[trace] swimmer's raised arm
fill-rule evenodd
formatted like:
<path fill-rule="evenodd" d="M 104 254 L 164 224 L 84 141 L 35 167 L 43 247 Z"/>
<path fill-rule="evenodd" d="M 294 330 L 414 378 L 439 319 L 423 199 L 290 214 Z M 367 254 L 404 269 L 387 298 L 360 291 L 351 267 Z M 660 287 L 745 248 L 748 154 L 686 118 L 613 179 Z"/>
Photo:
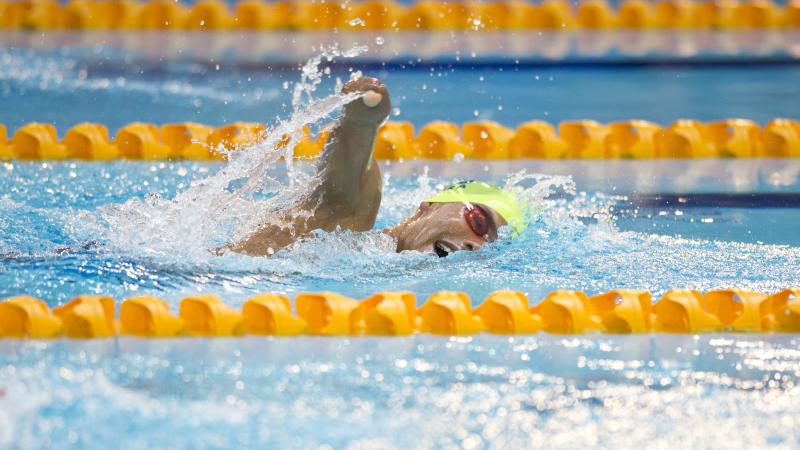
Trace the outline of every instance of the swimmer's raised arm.
<path fill-rule="evenodd" d="M 216 253 L 223 253 L 228 250 L 255 256 L 269 254 L 282 248 L 315 230 L 333 231 L 338 227 L 355 231 L 366 231 L 373 227 L 381 199 L 381 180 L 380 169 L 373 157 L 375 141 L 379 127 L 388 116 L 391 107 L 388 91 L 377 79 L 364 77 L 349 82 L 342 88 L 344 93 L 360 92 L 364 94 L 344 106 L 342 114 L 331 132 L 317 166 L 320 183 L 313 193 L 300 204 L 282 213 L 277 221 L 273 221 L 246 238 L 218 249 Z"/>
<path fill-rule="evenodd" d="M 390 98 L 384 85 L 374 78 L 363 77 L 347 83 L 342 90 L 343 93 L 362 92 L 363 96 L 345 106 L 342 114 L 327 141 L 317 167 L 318 173 L 322 180 L 319 194 L 326 206 L 334 208 L 332 212 L 338 218 L 336 225 L 356 231 L 370 230 L 374 224 L 381 198 L 381 179 L 379 166 L 374 159 L 374 146 L 379 126 L 385 121 L 391 108 Z"/>

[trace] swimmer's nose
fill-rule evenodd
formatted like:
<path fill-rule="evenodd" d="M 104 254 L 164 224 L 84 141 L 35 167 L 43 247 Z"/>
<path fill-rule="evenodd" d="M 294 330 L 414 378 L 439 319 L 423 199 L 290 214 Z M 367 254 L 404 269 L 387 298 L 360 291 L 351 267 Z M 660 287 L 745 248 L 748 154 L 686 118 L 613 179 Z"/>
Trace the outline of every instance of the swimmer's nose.
<path fill-rule="evenodd" d="M 362 98 L 362 100 L 367 107 L 373 108 L 377 106 L 381 103 L 383 96 L 379 93 L 371 90 L 366 92 Z"/>

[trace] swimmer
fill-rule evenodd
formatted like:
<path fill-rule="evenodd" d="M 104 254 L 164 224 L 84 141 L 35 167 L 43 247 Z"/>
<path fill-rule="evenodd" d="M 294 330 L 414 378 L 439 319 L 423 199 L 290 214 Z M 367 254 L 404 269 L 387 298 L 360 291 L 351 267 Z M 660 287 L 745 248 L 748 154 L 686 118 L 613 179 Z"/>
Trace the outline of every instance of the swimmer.
<path fill-rule="evenodd" d="M 344 106 L 342 114 L 332 131 L 317 165 L 317 172 L 320 182 L 314 191 L 278 217 L 277 224 L 266 225 L 248 237 L 217 250 L 218 255 L 228 251 L 254 256 L 262 256 L 274 253 L 316 230 L 331 232 L 338 228 L 356 231 L 367 231 L 373 228 L 381 200 L 381 179 L 380 168 L 373 156 L 375 143 L 379 127 L 387 118 L 392 107 L 386 87 L 378 79 L 363 77 L 347 83 L 342 89 L 343 93 L 363 93 L 360 97 Z M 409 250 L 425 252 L 444 257 L 461 250 L 477 250 L 498 238 L 498 227 L 509 225 L 518 233 L 525 226 L 520 204 L 514 194 L 483 182 L 471 181 L 453 185 L 423 202 L 412 216 L 400 223 L 382 231 L 395 239 L 397 252 Z"/>

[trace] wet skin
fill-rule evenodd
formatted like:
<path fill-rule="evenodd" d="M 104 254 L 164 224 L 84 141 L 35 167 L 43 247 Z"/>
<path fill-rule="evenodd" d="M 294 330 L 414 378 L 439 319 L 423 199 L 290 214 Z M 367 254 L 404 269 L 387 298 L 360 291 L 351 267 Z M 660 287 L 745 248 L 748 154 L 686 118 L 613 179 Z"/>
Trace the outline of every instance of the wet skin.
<path fill-rule="evenodd" d="M 397 240 L 397 251 L 413 250 L 437 254 L 439 256 L 446 256 L 456 251 L 467 250 L 477 250 L 487 243 L 497 240 L 497 228 L 506 225 L 505 220 L 492 209 L 484 205 L 469 205 L 461 203 L 434 203 L 422 202 L 418 209 L 413 215 L 397 225 L 384 231 Z M 488 220 L 486 233 L 478 234 L 470 227 L 468 219 L 465 214 L 465 210 L 478 207 L 485 213 Z"/>
<path fill-rule="evenodd" d="M 391 101 L 386 87 L 376 78 L 363 77 L 347 83 L 342 89 L 343 93 L 361 92 L 365 94 L 344 106 L 342 114 L 331 132 L 317 166 L 317 172 L 320 182 L 315 190 L 273 221 L 243 240 L 229 244 L 217 250 L 218 255 L 230 251 L 255 256 L 262 256 L 274 253 L 316 230 L 331 232 L 338 228 L 356 231 L 369 231 L 374 226 L 381 199 L 381 170 L 373 157 L 375 140 L 380 126 L 387 118 L 391 109 Z M 397 240 L 397 251 L 414 250 L 445 256 L 457 250 L 476 250 L 497 238 L 497 227 L 505 225 L 505 221 L 488 207 L 456 203 L 423 203 L 413 215 L 399 224 L 383 231 Z M 465 215 L 465 208 L 481 207 L 488 220 L 487 232 L 480 236 L 470 227 L 469 215 Z"/>

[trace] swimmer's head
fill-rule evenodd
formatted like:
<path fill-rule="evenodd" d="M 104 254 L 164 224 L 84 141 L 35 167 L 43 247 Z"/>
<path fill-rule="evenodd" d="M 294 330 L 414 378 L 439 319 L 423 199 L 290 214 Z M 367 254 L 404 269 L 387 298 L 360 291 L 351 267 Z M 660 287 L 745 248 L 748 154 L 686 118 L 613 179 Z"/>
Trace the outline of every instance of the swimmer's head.
<path fill-rule="evenodd" d="M 357 79 L 349 81 L 342 89 L 342 93 L 348 93 L 359 92 L 364 93 L 359 98 L 345 105 L 343 113 L 342 119 L 347 121 L 360 122 L 369 125 L 379 125 L 387 118 L 391 109 L 391 103 L 387 89 L 380 81 L 374 78 L 366 77 L 362 77 Z"/>
<path fill-rule="evenodd" d="M 489 184 L 476 181 L 470 181 L 453 185 L 424 201 L 412 216 L 387 232 L 397 239 L 397 251 L 413 250 L 431 253 L 443 257 L 460 250 L 477 250 L 487 243 L 497 239 L 499 227 L 510 225 L 516 235 L 525 229 L 525 220 L 521 204 L 514 194 Z"/>

